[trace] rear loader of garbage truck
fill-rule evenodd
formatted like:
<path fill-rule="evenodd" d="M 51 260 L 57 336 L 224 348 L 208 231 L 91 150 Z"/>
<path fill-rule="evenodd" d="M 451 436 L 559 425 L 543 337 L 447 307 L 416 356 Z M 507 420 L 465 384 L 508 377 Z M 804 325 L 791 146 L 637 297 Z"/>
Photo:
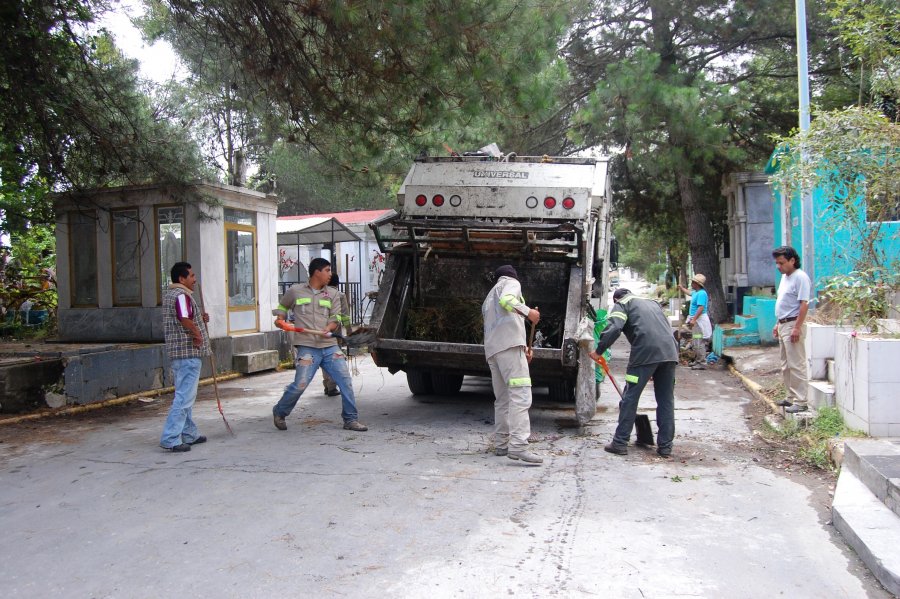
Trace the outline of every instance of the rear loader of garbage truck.
<path fill-rule="evenodd" d="M 606 162 L 571 158 L 516 158 L 501 162 L 482 157 L 425 158 L 414 163 L 398 195 L 400 208 L 371 225 L 382 251 L 388 256 L 370 326 L 376 330 L 377 341 L 370 346 L 376 364 L 394 373 L 403 370 L 413 394 L 453 395 L 459 392 L 465 375 L 491 376 L 484 354 L 481 304 L 494 283 L 493 273 L 499 265 L 511 264 L 516 268 L 526 304 L 539 309 L 542 317 L 534 332 L 526 321 L 527 336 L 534 336 L 534 357 L 529 367 L 534 386 L 547 386 L 552 400 L 575 402 L 578 421 L 583 424 L 595 414 L 597 397 L 594 364 L 587 355 L 593 330 L 591 298 L 597 295 L 600 307 L 605 308 L 608 281 L 609 207 Z"/>

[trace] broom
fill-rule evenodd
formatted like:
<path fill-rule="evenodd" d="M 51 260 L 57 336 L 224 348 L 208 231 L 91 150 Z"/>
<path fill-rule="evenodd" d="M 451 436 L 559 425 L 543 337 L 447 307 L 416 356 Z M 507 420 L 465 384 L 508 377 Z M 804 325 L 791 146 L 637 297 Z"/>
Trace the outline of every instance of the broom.
<path fill-rule="evenodd" d="M 232 436 L 236 436 L 225 416 L 220 399 L 217 383 L 217 367 L 214 355 L 211 346 L 211 341 L 207 324 L 201 314 L 201 320 L 203 324 L 207 339 L 210 340 L 210 362 L 214 386 L 215 396 L 218 410 L 228 431 Z M 202 291 L 199 281 L 197 283 L 197 290 L 201 313 L 205 314 Z"/>

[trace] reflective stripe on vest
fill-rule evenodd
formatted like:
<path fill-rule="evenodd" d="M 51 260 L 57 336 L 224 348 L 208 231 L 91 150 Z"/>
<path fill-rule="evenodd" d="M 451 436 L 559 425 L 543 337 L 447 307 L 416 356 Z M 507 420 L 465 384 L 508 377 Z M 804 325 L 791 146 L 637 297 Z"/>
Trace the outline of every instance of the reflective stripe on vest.
<path fill-rule="evenodd" d="M 639 377 L 635 375 L 630 375 L 626 374 L 625 378 L 626 382 L 635 384 L 639 382 Z"/>
<path fill-rule="evenodd" d="M 511 304 L 511 302 L 517 301 L 520 303 L 524 303 L 524 300 L 515 296 L 511 294 L 508 294 L 501 297 L 499 301 L 501 307 L 508 311 L 513 311 L 515 308 Z"/>
<path fill-rule="evenodd" d="M 287 308 L 279 304 L 277 307 L 277 311 L 278 310 L 286 312 L 289 310 Z"/>
<path fill-rule="evenodd" d="M 325 307 L 329 309 L 333 306 L 331 300 L 327 299 L 320 299 L 319 301 L 319 305 L 323 307 Z"/>
<path fill-rule="evenodd" d="M 312 301 L 311 298 L 297 298 L 295 304 L 298 306 L 304 305 L 311 304 Z"/>
<path fill-rule="evenodd" d="M 627 316 L 625 313 L 618 311 L 614 311 L 609 314 L 609 318 L 618 318 L 624 321 L 627 321 Z"/>
<path fill-rule="evenodd" d="M 530 387 L 532 384 L 530 377 L 523 377 L 519 378 L 513 378 L 509 379 L 508 384 L 509 387 Z"/>

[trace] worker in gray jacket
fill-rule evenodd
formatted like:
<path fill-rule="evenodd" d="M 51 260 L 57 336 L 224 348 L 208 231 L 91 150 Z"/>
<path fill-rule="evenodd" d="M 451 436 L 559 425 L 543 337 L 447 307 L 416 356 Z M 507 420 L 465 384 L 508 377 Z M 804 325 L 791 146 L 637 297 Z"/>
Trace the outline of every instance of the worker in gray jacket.
<path fill-rule="evenodd" d="M 620 455 L 627 455 L 627 447 L 635 422 L 639 398 L 647 383 L 652 377 L 657 405 L 656 416 L 658 431 L 657 439 L 658 455 L 667 458 L 671 456 L 674 436 L 674 394 L 675 372 L 678 361 L 678 348 L 669 323 L 660 306 L 655 301 L 634 296 L 628 289 L 618 289 L 613 297 L 615 303 L 608 317 L 608 325 L 599 338 L 597 349 L 589 355 L 595 360 L 614 343 L 623 331 L 631 346 L 631 352 L 625 378 L 626 384 L 619 406 L 618 425 L 612 441 L 603 448 L 608 452 Z"/>
<path fill-rule="evenodd" d="M 542 463 L 543 459 L 528 450 L 528 439 L 530 435 L 530 424 L 528 412 L 532 401 L 529 367 L 533 352 L 526 346 L 525 319 L 535 324 L 541 319 L 538 310 L 525 304 L 516 270 L 510 265 L 503 265 L 495 271 L 496 283 L 483 302 L 484 343 L 486 358 L 490 368 L 495 399 L 495 456 L 506 456 L 533 466 Z"/>

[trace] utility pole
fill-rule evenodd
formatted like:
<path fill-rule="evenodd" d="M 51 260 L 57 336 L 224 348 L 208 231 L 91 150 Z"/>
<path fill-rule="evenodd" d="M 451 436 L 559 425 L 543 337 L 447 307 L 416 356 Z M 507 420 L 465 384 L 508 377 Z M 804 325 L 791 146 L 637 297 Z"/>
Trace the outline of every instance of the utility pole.
<path fill-rule="evenodd" d="M 808 132 L 810 125 L 810 109 L 806 22 L 805 0 L 795 0 L 796 20 L 799 111 L 799 126 L 802 133 Z M 800 190 L 801 200 L 801 235 L 802 239 L 801 258 L 803 268 L 812 281 L 814 296 L 816 284 L 815 279 L 813 198 L 811 189 L 804 188 Z M 805 152 L 801 147 L 801 160 L 807 160 Z M 789 226 L 794 226 L 792 221 Z"/>

